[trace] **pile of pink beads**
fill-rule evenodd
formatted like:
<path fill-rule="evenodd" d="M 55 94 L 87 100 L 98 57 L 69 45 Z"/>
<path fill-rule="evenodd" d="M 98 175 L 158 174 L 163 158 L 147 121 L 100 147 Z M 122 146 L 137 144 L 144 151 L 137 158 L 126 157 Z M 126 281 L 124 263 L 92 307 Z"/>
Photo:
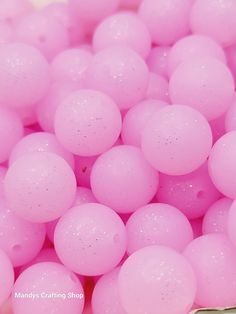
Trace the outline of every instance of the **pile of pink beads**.
<path fill-rule="evenodd" d="M 0 312 L 5 313 L 6 307 L 10 307 L 13 314 L 188 314 L 193 308 L 210 307 L 228 307 L 236 305 L 236 124 L 236 0 L 70 0 L 66 3 L 57 2 L 36 10 L 28 0 L 0 0 Z"/>

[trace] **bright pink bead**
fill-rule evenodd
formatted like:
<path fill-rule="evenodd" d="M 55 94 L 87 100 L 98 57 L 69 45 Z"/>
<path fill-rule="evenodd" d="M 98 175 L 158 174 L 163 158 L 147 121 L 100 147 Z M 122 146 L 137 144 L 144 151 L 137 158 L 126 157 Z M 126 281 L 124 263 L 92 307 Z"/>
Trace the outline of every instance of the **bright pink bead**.
<path fill-rule="evenodd" d="M 197 281 L 197 292 L 195 300 L 196 303 L 203 307 L 224 307 L 234 305 L 236 302 L 236 270 L 235 266 L 236 262 L 236 251 L 232 244 L 226 236 L 222 234 L 209 234 L 200 237 L 192 241 L 187 247 L 184 252 L 184 256 L 188 259 L 192 266 L 196 275 Z"/>
<path fill-rule="evenodd" d="M 210 154 L 208 163 L 209 171 L 210 176 L 217 189 L 226 196 L 233 199 L 236 198 L 236 165 L 235 161 L 236 155 L 236 130 L 231 132 L 227 133 L 220 138 L 214 145 L 212 149 Z"/>
<path fill-rule="evenodd" d="M 131 215 L 131 216 L 126 224 L 127 236 L 128 240 L 127 251 L 130 254 L 144 247 L 152 245 L 163 245 L 174 249 L 181 252 L 187 245 L 187 244 L 193 240 L 193 232 L 190 224 L 187 218 L 176 208 L 167 204 L 161 203 L 152 203 L 141 208 Z"/>
<path fill-rule="evenodd" d="M 201 35 L 190 35 L 183 38 L 176 42 L 170 50 L 168 57 L 168 72 L 170 76 L 178 66 L 183 62 L 187 60 L 195 59 L 197 57 L 213 57 L 225 63 L 226 63 L 226 57 L 223 49 L 219 44 L 209 37 Z"/>
<path fill-rule="evenodd" d="M 234 245 L 235 247 L 236 245 L 236 212 L 236 204 L 235 200 L 234 200 L 229 209 L 228 216 L 227 227 L 228 235 L 230 239 Z"/>
<path fill-rule="evenodd" d="M 94 57 L 88 70 L 87 81 L 88 86 L 91 88 L 97 89 L 104 92 L 113 98 L 120 108 L 121 109 L 128 109 L 144 98 L 147 89 L 149 77 L 147 66 L 141 57 L 135 52 L 129 48 L 124 46 L 116 46 L 107 48 L 97 53 Z"/>
<path fill-rule="evenodd" d="M 234 131 L 236 130 L 236 98 L 231 105 L 226 113 L 225 118 L 225 128 L 227 132 Z"/>
<path fill-rule="evenodd" d="M 51 60 L 57 54 L 69 46 L 69 36 L 68 32 L 66 28 L 56 17 L 48 16 L 40 12 L 35 12 L 22 19 L 17 28 L 17 38 L 21 41 L 34 46 L 40 50 L 44 55 L 47 59 Z"/>
<path fill-rule="evenodd" d="M 91 174 L 91 188 L 96 199 L 100 202 L 110 207 L 120 213 L 129 213 L 134 211 L 140 207 L 145 205 L 151 201 L 157 190 L 158 186 L 158 174 L 148 163 L 141 152 L 138 148 L 126 145 L 114 147 L 98 157 L 93 166 Z"/>
<path fill-rule="evenodd" d="M 119 293 L 118 288 L 118 279 L 120 268 L 115 268 L 114 270 L 109 273 L 102 276 L 97 282 L 93 291 L 92 298 L 92 304 L 93 314 L 102 314 L 106 313 L 113 314 L 126 314 L 126 313 L 121 304 L 120 301 Z"/>
<path fill-rule="evenodd" d="M 37 152 L 46 152 L 53 153 L 63 158 L 70 165 L 73 170 L 74 166 L 74 159 L 72 154 L 63 148 L 56 138 L 54 134 L 49 133 L 45 132 L 36 132 L 27 136 L 26 136 L 17 143 L 14 148 L 11 154 L 9 162 L 10 165 L 14 162 L 19 158 L 27 154 Z"/>
<path fill-rule="evenodd" d="M 149 82 L 146 94 L 146 98 L 149 99 L 155 99 L 160 100 L 165 102 L 169 102 L 169 86 L 168 82 L 166 78 L 160 75 L 150 72 L 149 78 Z"/>
<path fill-rule="evenodd" d="M 91 156 L 100 154 L 110 148 L 117 140 L 121 131 L 121 125 L 122 123 L 119 109 L 111 98 L 101 92 L 93 90 L 80 90 L 72 93 L 67 97 L 63 101 L 58 107 L 56 112 L 54 126 L 56 135 L 61 144 L 68 150 L 73 153 L 82 156 Z"/>
<path fill-rule="evenodd" d="M 0 287 L 1 285 L 0 294 L 0 306 L 7 300 L 11 292 L 14 282 L 14 272 L 13 267 L 10 261 L 10 260 L 4 251 L 0 250 Z"/>
<path fill-rule="evenodd" d="M 202 230 L 203 230 L 203 234 L 214 233 L 222 233 L 227 234 L 227 227 L 229 210 L 231 206 L 232 202 L 232 200 L 228 198 L 225 197 L 220 199 L 211 205 L 204 216 Z"/>
<path fill-rule="evenodd" d="M 60 259 L 67 267 L 80 274 L 91 276 L 100 275 L 112 270 L 121 260 L 126 250 L 126 232 L 124 224 L 118 215 L 111 209 L 103 205 L 94 203 L 88 203 L 73 208 L 66 213 L 59 221 L 55 229 L 54 242 L 56 251 Z"/>
<path fill-rule="evenodd" d="M 191 220 L 190 221 L 192 227 L 194 239 L 199 237 L 202 236 L 202 220 L 203 220 L 201 216 L 200 218 L 198 218 Z"/>
<path fill-rule="evenodd" d="M 172 106 L 167 106 L 153 114 L 153 118 L 149 120 L 149 122 L 143 130 L 141 143 L 142 151 L 147 159 L 154 168 L 166 174 L 175 175 L 181 175 L 189 173 L 195 170 L 204 163 L 208 156 L 209 155 L 212 143 L 212 135 L 210 127 L 205 118 L 197 111 L 189 107 L 180 105 L 170 105 Z"/>
<path fill-rule="evenodd" d="M 97 156 L 85 157 L 79 156 L 75 156 L 75 175 L 77 180 L 77 184 L 81 186 L 90 187 L 90 177 L 92 168 L 97 158 Z"/>
<path fill-rule="evenodd" d="M 17 26 L 17 25 L 22 18 L 33 11 L 33 7 L 32 6 L 28 0 L 1 0 L 0 3 L 0 23 L 4 22 L 5 23 L 10 25 L 11 26 Z"/>
<path fill-rule="evenodd" d="M 230 46 L 236 42 L 236 18 L 235 20 L 236 12 L 236 2 L 233 0 L 195 0 L 193 6 L 191 13 L 190 19 L 191 29 L 194 33 L 206 35 L 214 39 L 218 42 L 223 46 Z"/>
<path fill-rule="evenodd" d="M 227 111 L 233 99 L 234 93 L 234 80 L 230 71 L 222 62 L 214 58 L 208 57 L 200 57 L 194 59 L 188 60 L 180 64 L 171 76 L 169 86 L 169 91 L 172 102 L 178 103 L 192 107 L 201 112 L 209 121 L 217 118 Z"/>
<path fill-rule="evenodd" d="M 19 43 L 15 43 L 11 44 L 0 46 L 0 104 L 16 107 L 21 107 L 33 105 L 39 101 L 45 94 L 50 84 L 50 75 L 49 66 L 46 60 L 37 49 L 31 46 Z"/>
<path fill-rule="evenodd" d="M 10 42 L 14 41 L 15 35 L 15 33 L 12 27 L 6 24 L 0 24 L 0 46 L 4 44 L 10 43 Z"/>
<path fill-rule="evenodd" d="M 152 117 L 155 112 L 166 106 L 166 103 L 158 100 L 146 100 L 132 107 L 126 114 L 123 120 L 122 130 L 122 134 L 121 134 L 124 144 L 134 145 L 140 147 L 141 145 L 141 135 L 143 130 L 148 123 L 149 119 Z"/>
<path fill-rule="evenodd" d="M 27 154 L 16 160 L 9 168 L 5 178 L 5 192 L 7 201 L 10 209 L 23 218 L 33 222 L 45 222 L 53 220 L 61 216 L 71 206 L 75 196 L 76 188 L 76 182 L 74 174 L 71 168 L 65 160 L 55 154 L 49 153 L 36 152 L 34 153 Z"/>
<path fill-rule="evenodd" d="M 51 221 L 47 223 L 46 224 L 46 228 L 47 236 L 52 243 L 54 243 L 54 235 L 55 229 L 59 219 L 57 219 L 52 221 Z"/>
<path fill-rule="evenodd" d="M 158 309 L 159 313 L 171 314 L 187 314 L 191 308 L 194 301 L 196 289 L 196 281 L 193 270 L 187 260 L 181 255 L 172 249 L 162 246 L 150 246 L 137 251 L 128 258 L 121 267 L 118 282 L 121 303 L 126 311 L 129 313 L 144 314 L 142 313 L 156 314 Z"/>
<path fill-rule="evenodd" d="M 99 51 L 108 47 L 115 45 L 124 45 L 129 47 L 138 53 L 144 58 L 148 57 L 151 47 L 151 38 L 148 30 L 146 26 L 140 18 L 136 14 L 129 12 L 119 12 L 109 17 L 103 21 L 101 23 L 96 29 L 93 38 L 93 45 L 95 52 Z"/>
<path fill-rule="evenodd" d="M 220 196 L 220 194 L 213 184 L 210 178 L 208 173 L 207 164 L 205 164 L 193 172 L 186 175 L 178 176 L 172 176 L 160 174 L 160 185 L 157 194 L 157 200 L 160 202 L 167 203 L 176 207 L 182 211 L 189 219 L 194 219 L 203 216 L 211 204 L 218 200 Z"/>
<path fill-rule="evenodd" d="M 34 265 L 25 270 L 18 278 L 15 283 L 11 299 L 13 310 L 15 314 L 29 313 L 42 314 L 46 308 L 47 313 L 52 313 L 56 310 L 58 314 L 63 314 L 67 313 L 74 314 L 82 314 L 84 305 L 84 295 L 83 288 L 77 276 L 70 271 L 65 267 L 57 263 L 49 262 L 42 262 Z M 23 298 L 23 300 L 15 294 L 24 294 L 27 293 L 32 293 L 35 297 Z"/>
<path fill-rule="evenodd" d="M 191 8 L 192 0 L 143 0 L 139 8 L 139 14 L 147 26 L 150 32 L 152 39 L 153 43 L 161 45 L 168 45 L 173 44 L 177 40 L 182 37 L 188 34 L 189 30 L 189 16 Z"/>
<path fill-rule="evenodd" d="M 92 192 L 89 188 L 79 186 L 77 189 L 75 198 L 74 203 L 73 205 L 76 206 L 87 203 L 95 203 L 96 201 L 96 200 Z"/>
<path fill-rule="evenodd" d="M 163 76 L 166 77 L 168 76 L 168 58 L 170 50 L 170 47 L 166 46 L 160 47 L 153 47 L 147 59 L 147 63 L 149 67 L 150 71 Z"/>

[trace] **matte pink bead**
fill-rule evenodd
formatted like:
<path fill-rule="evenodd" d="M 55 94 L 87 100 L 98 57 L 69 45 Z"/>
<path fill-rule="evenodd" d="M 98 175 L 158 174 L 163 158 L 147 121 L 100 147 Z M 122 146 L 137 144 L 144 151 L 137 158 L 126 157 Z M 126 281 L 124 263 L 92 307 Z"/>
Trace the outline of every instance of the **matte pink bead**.
<path fill-rule="evenodd" d="M 121 7 L 124 8 L 130 9 L 137 8 L 140 4 L 142 0 L 121 0 Z"/>
<path fill-rule="evenodd" d="M 160 45 L 168 45 L 173 44 L 177 40 L 182 37 L 188 34 L 189 30 L 189 16 L 191 8 L 192 0 L 143 0 L 139 8 L 139 14 L 147 26 L 150 32 L 152 39 L 153 43 Z"/>
<path fill-rule="evenodd" d="M 111 209 L 103 205 L 94 203 L 88 203 L 73 208 L 66 213 L 59 221 L 55 229 L 54 242 L 56 251 L 60 259 L 67 267 L 80 274 L 90 276 L 100 275 L 112 270 L 121 260 L 126 250 L 126 232 L 125 227 L 120 217 Z"/>
<path fill-rule="evenodd" d="M 5 23 L 11 26 L 16 26 L 22 18 L 33 11 L 33 7 L 32 6 L 28 0 L 1 0 L 0 3 L 0 23 L 4 22 Z"/>
<path fill-rule="evenodd" d="M 130 254 L 144 247 L 152 245 L 163 245 L 174 249 L 181 252 L 187 245 L 187 244 L 193 240 L 193 232 L 190 224 L 187 218 L 176 208 L 167 204 L 161 203 L 152 203 L 141 208 L 131 215 L 131 216 L 126 224 L 127 236 L 128 240 L 127 251 Z"/>
<path fill-rule="evenodd" d="M 144 129 L 142 134 L 141 145 L 144 155 L 153 167 L 161 172 L 171 175 L 181 175 L 189 173 L 195 170 L 205 162 L 210 152 L 212 141 L 212 135 L 210 127 L 205 118 L 197 111 L 189 107 L 180 105 L 170 105 L 172 106 L 167 106 L 153 114 L 152 118 Z"/>
<path fill-rule="evenodd" d="M 220 198 L 220 193 L 213 184 L 210 178 L 208 173 L 207 164 L 205 164 L 193 172 L 186 175 L 180 176 L 172 176 L 160 174 L 160 185 L 157 194 L 157 200 L 160 202 L 167 203 L 176 207 L 182 211 L 189 219 L 194 219 L 203 216 L 206 212 L 209 207 Z"/>
<path fill-rule="evenodd" d="M 233 76 L 235 81 L 236 81 L 236 44 L 233 45 L 229 47 L 225 48 L 225 52 L 226 54 L 228 67 L 229 67 Z"/>
<path fill-rule="evenodd" d="M 168 82 L 166 78 L 160 75 L 150 72 L 149 79 L 149 83 L 147 88 L 146 97 L 148 99 L 155 99 L 163 101 L 168 103 L 169 101 L 170 103 L 169 96 L 169 86 Z"/>
<path fill-rule="evenodd" d="M 0 198 L 1 200 L 4 196 L 4 180 L 7 170 L 7 168 L 3 166 L 0 166 Z"/>
<path fill-rule="evenodd" d="M 55 229 L 59 219 L 57 219 L 52 221 L 51 221 L 47 223 L 46 224 L 46 228 L 47 236 L 52 243 L 54 243 L 54 235 Z"/>
<path fill-rule="evenodd" d="M 0 287 L 1 285 L 0 294 L 0 306 L 7 300 L 11 292 L 14 282 L 14 272 L 13 267 L 8 257 L 5 252 L 0 249 Z"/>
<path fill-rule="evenodd" d="M 17 113 L 21 120 L 24 126 L 31 126 L 35 124 L 37 124 L 37 118 L 35 110 L 35 106 L 34 105 L 32 106 L 20 107 L 14 108 L 15 112 Z"/>
<path fill-rule="evenodd" d="M 93 194 L 98 201 L 110 207 L 120 213 L 129 213 L 134 211 L 140 207 L 145 205 L 151 201 L 157 190 L 159 181 L 158 174 L 148 163 L 145 159 L 142 153 L 138 148 L 126 145 L 114 147 L 98 157 L 93 166 L 91 174 L 91 186 Z"/>
<path fill-rule="evenodd" d="M 195 0 L 193 6 L 190 17 L 191 30 L 195 33 L 207 35 L 214 39 L 218 42 L 223 46 L 230 46 L 236 42 L 236 18 L 235 20 L 236 12 L 236 2 L 233 0 L 206 0 Z"/>
<path fill-rule="evenodd" d="M 233 201 L 230 199 L 225 197 L 220 199 L 211 205 L 205 215 L 203 221 L 203 227 L 202 225 L 203 234 L 214 233 L 222 233 L 227 234 L 228 226 L 227 227 L 229 211 Z"/>
<path fill-rule="evenodd" d="M 227 226 L 228 235 L 230 239 L 234 245 L 235 247 L 236 245 L 236 230 L 235 225 L 236 219 L 235 221 L 236 213 L 236 203 L 234 200 L 229 209 L 228 215 Z"/>
<path fill-rule="evenodd" d="M 157 308 L 160 313 L 171 314 L 187 314 L 191 308 L 194 301 L 196 289 L 196 281 L 193 270 L 187 260 L 181 255 L 172 249 L 162 246 L 150 246 L 137 251 L 128 258 L 121 267 L 118 282 L 121 303 L 126 311 L 129 313 L 144 314 L 142 313 L 157 314 Z"/>
<path fill-rule="evenodd" d="M 75 198 L 74 203 L 73 205 L 76 206 L 86 203 L 95 203 L 96 201 L 96 200 L 92 192 L 89 188 L 79 186 L 77 189 Z"/>
<path fill-rule="evenodd" d="M 54 122 L 55 132 L 57 137 L 60 142 L 68 151 L 81 156 L 91 156 L 100 154 L 110 148 L 117 140 L 121 131 L 122 122 L 120 112 L 118 108 L 112 99 L 103 93 L 95 90 L 80 90 L 72 93 L 64 99 L 57 109 Z"/>
<path fill-rule="evenodd" d="M 92 168 L 97 158 L 97 156 L 85 157 L 79 156 L 75 156 L 75 175 L 77 180 L 77 184 L 81 186 L 88 187 L 90 187 L 90 177 Z"/>
<path fill-rule="evenodd" d="M 236 100 L 235 98 L 233 102 L 226 113 L 225 118 L 225 129 L 227 132 L 234 131 L 236 130 Z"/>
<path fill-rule="evenodd" d="M 189 260 L 194 270 L 197 280 L 197 292 L 195 300 L 196 303 L 203 307 L 222 307 L 234 305 L 236 301 L 236 270 L 235 266 L 236 262 L 236 250 L 226 236 L 222 234 L 209 234 L 200 237 L 192 241 L 187 247 L 184 252 L 184 256 Z"/>
<path fill-rule="evenodd" d="M 147 59 L 147 63 L 149 67 L 150 71 L 163 76 L 166 77 L 168 76 L 168 58 L 170 50 L 170 47 L 166 46 L 160 47 L 153 47 Z"/>
<path fill-rule="evenodd" d="M 211 127 L 212 131 L 213 139 L 213 143 L 214 143 L 221 137 L 226 133 L 225 119 L 227 112 L 221 116 L 215 119 L 210 121 L 209 123 Z"/>
<path fill-rule="evenodd" d="M 4 44 L 10 43 L 10 42 L 14 41 L 15 35 L 14 31 L 12 27 L 6 24 L 0 24 L 0 46 Z"/>
<path fill-rule="evenodd" d="M 50 262 L 42 262 L 34 265 L 25 270 L 18 278 L 15 283 L 11 299 L 13 310 L 15 314 L 29 313 L 42 314 L 46 308 L 47 313 L 52 313 L 56 311 L 59 314 L 63 314 L 67 313 L 74 314 L 82 314 L 84 305 L 84 294 L 82 285 L 76 275 L 74 274 L 61 264 Z M 17 297 L 17 294 L 26 294 L 32 293 L 34 297 L 23 299 L 21 297 Z"/>
<path fill-rule="evenodd" d="M 192 227 L 194 238 L 194 239 L 199 237 L 202 236 L 202 224 L 203 218 L 201 217 L 199 218 L 198 218 L 191 220 L 190 221 Z"/>
<path fill-rule="evenodd" d="M 192 59 L 181 63 L 174 72 L 170 78 L 169 89 L 170 98 L 173 103 L 178 103 L 192 107 L 201 112 L 209 121 L 217 118 L 227 111 L 233 99 L 234 93 L 234 80 L 230 71 L 222 62 L 214 58 L 208 57 L 200 57 L 198 58 Z"/>
<path fill-rule="evenodd" d="M 31 46 L 20 43 L 14 43 L 12 44 L 4 45 L 0 47 L 0 103 L 6 105 L 16 107 L 21 107 L 33 105 L 39 101 L 45 94 L 50 84 L 50 75 L 49 66 L 46 60 L 37 49 Z"/>
<path fill-rule="evenodd" d="M 107 94 L 112 97 L 121 109 L 127 109 L 136 104 L 144 98 L 148 85 L 149 75 L 147 66 L 141 57 L 136 52 L 125 46 L 115 46 L 104 49 L 95 55 L 89 68 L 88 67 L 87 83 L 90 88 L 97 89 Z M 105 67 L 106 71 L 103 71 Z"/>
<path fill-rule="evenodd" d="M 10 209 L 11 209 L 18 215 L 23 218 L 33 222 L 45 222 L 53 220 L 61 216 L 71 206 L 75 196 L 76 188 L 76 182 L 74 174 L 71 168 L 65 160 L 55 154 L 49 153 L 36 152 L 34 153 L 27 154 L 16 160 L 9 168 L 5 178 L 5 192 L 7 201 Z"/>

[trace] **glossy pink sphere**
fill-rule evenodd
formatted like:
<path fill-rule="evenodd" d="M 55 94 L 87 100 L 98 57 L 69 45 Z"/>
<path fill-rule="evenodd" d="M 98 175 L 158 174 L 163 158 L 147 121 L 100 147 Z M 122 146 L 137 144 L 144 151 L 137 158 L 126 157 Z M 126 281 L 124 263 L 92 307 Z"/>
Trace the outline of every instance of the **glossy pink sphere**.
<path fill-rule="evenodd" d="M 167 46 L 159 46 L 161 47 L 156 47 L 152 48 L 150 53 L 147 59 L 147 63 L 149 67 L 150 71 L 163 76 L 166 77 L 168 76 L 168 58 L 170 51 L 171 48 Z"/>

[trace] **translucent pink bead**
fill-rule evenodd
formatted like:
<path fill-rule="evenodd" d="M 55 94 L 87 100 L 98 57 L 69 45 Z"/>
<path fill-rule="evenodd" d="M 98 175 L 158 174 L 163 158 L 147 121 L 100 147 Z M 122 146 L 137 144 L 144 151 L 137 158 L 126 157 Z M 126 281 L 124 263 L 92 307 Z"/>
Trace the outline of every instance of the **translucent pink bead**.
<path fill-rule="evenodd" d="M 15 37 L 15 33 L 12 27 L 6 24 L 0 24 L 0 46 L 4 44 L 5 44 L 9 43 L 13 41 Z"/>
<path fill-rule="evenodd" d="M 196 280 L 192 268 L 186 259 L 181 255 L 172 249 L 162 246 L 150 246 L 137 251 L 128 258 L 121 267 L 118 282 L 121 303 L 126 311 L 129 313 L 144 314 L 142 313 L 157 314 L 157 308 L 160 313 L 171 314 L 187 314 L 191 308 L 194 301 L 196 289 Z"/>
<path fill-rule="evenodd" d="M 214 184 L 218 190 L 226 196 L 233 199 L 236 198 L 236 166 L 235 162 L 236 154 L 236 130 L 231 132 L 227 133 L 218 140 L 214 145 L 212 149 L 210 154 L 208 163 L 209 171 L 210 176 Z"/>
<path fill-rule="evenodd" d="M 150 71 L 163 76 L 166 77 L 168 76 L 168 66 L 167 68 L 168 62 L 168 56 L 170 51 L 170 47 L 166 46 L 156 47 L 152 48 L 150 53 L 147 59 L 147 63 L 149 67 Z"/>
<path fill-rule="evenodd" d="M 63 51 L 55 57 L 51 64 L 52 76 L 55 81 L 67 81 L 75 84 L 77 88 L 85 87 L 85 80 L 87 72 L 88 67 L 92 60 L 92 54 L 84 49 L 70 49 Z"/>
<path fill-rule="evenodd" d="M 203 220 L 201 216 L 200 218 L 198 218 L 191 220 L 190 221 L 192 227 L 194 239 L 199 237 L 202 236 L 202 220 Z"/>
<path fill-rule="evenodd" d="M 146 94 L 146 98 L 149 99 L 154 99 L 161 100 L 165 102 L 169 102 L 169 86 L 168 82 L 165 77 L 162 76 L 154 73 L 150 72 L 149 78 L 149 82 Z"/>
<path fill-rule="evenodd" d="M 183 62 L 187 60 L 195 59 L 197 57 L 213 57 L 225 63 L 226 63 L 226 57 L 223 49 L 219 44 L 209 37 L 201 35 L 190 35 L 183 38 L 176 42 L 170 50 L 168 57 L 168 71 L 170 76 L 178 66 Z"/>
<path fill-rule="evenodd" d="M 102 314 L 106 313 L 113 314 L 126 314 L 126 313 L 121 304 L 120 301 L 119 293 L 118 288 L 118 279 L 120 268 L 115 269 L 109 273 L 102 276 L 97 282 L 93 291 L 92 298 L 92 305 L 93 313 L 96 314 Z"/>
<path fill-rule="evenodd" d="M 10 25 L 11 26 L 16 26 L 23 17 L 32 12 L 33 8 L 29 1 L 27 0 L 1 0 L 0 3 L 0 23 L 4 22 L 5 23 Z"/>
<path fill-rule="evenodd" d="M 213 184 L 210 178 L 208 173 L 207 164 L 205 164 L 193 172 L 186 175 L 178 176 L 172 176 L 160 174 L 160 185 L 157 194 L 157 200 L 160 202 L 167 203 L 176 207 L 182 211 L 189 219 L 194 219 L 203 216 L 206 212 L 210 205 L 219 199 L 220 194 Z"/>
<path fill-rule="evenodd" d="M 233 100 L 234 92 L 234 80 L 230 71 L 222 62 L 214 58 L 206 57 L 201 57 L 193 59 L 181 63 L 171 76 L 169 86 L 169 92 L 172 102 L 190 106 L 198 110 L 209 120 L 215 119 L 222 115 L 228 108 Z"/>
<path fill-rule="evenodd" d="M 187 244 L 193 240 L 193 232 L 190 224 L 187 218 L 176 208 L 167 204 L 161 203 L 152 203 L 141 208 L 131 215 L 131 216 L 126 224 L 127 236 L 128 240 L 127 251 L 130 254 L 144 247 L 152 245 L 163 245 L 174 249 L 181 252 L 187 245 Z"/>
<path fill-rule="evenodd" d="M 16 160 L 9 168 L 5 178 L 5 192 L 7 201 L 10 209 L 23 218 L 33 222 L 45 222 L 53 220 L 61 216 L 71 205 L 74 199 L 76 190 L 76 182 L 74 174 L 71 168 L 66 161 L 57 155 L 50 153 L 45 153 L 36 152 L 34 153 L 27 154 Z"/>
<path fill-rule="evenodd" d="M 56 310 L 58 314 L 63 314 L 67 313 L 74 314 L 82 314 L 84 305 L 84 295 L 83 288 L 77 276 L 70 271 L 65 267 L 57 263 L 49 262 L 44 262 L 42 263 L 38 263 L 25 270 L 18 278 L 15 283 L 11 299 L 13 310 L 15 314 L 29 313 L 42 314 L 46 308 L 47 313 L 52 313 Z M 35 297 L 24 299 L 16 296 L 16 294 L 23 294 L 26 293 L 32 293 Z"/>
<path fill-rule="evenodd" d="M 191 8 L 192 1 L 188 0 L 143 0 L 139 8 L 139 14 L 147 26 L 151 34 L 152 40 L 155 44 L 164 45 L 169 45 L 174 43 L 175 41 L 184 36 L 189 32 L 189 16 Z"/>
<path fill-rule="evenodd" d="M 31 46 L 19 43 L 15 43 L 11 44 L 0 46 L 0 104 L 17 107 L 21 107 L 33 105 L 39 101 L 45 94 L 50 84 L 50 75 L 49 66 L 46 60 L 37 49 Z"/>
<path fill-rule="evenodd" d="M 203 227 L 202 225 L 203 234 L 214 233 L 222 233 L 227 234 L 227 227 L 229 210 L 231 206 L 232 202 L 232 200 L 228 198 L 225 197 L 220 199 L 211 205 L 205 215 L 203 221 Z"/>
<path fill-rule="evenodd" d="M 72 91 L 76 90 L 76 86 L 74 84 L 67 82 L 54 82 L 50 87 L 50 88 L 45 96 L 38 104 L 36 109 L 37 117 L 39 123 L 41 127 L 44 131 L 53 132 L 54 132 L 54 119 L 57 108 L 65 97 L 71 93 Z"/>
<path fill-rule="evenodd" d="M 77 180 L 77 184 L 78 184 L 81 186 L 90 187 L 90 177 L 92 168 L 97 158 L 97 156 L 85 157 L 79 156 L 75 156 L 75 175 Z"/>
<path fill-rule="evenodd" d="M 45 132 L 36 132 L 27 136 L 26 136 L 17 143 L 14 148 L 11 154 L 10 159 L 9 161 L 10 165 L 14 162 L 19 158 L 27 154 L 37 152 L 46 152 L 53 153 L 63 158 L 72 168 L 73 170 L 74 166 L 74 159 L 72 154 L 63 148 L 63 147 L 58 141 L 54 134 L 49 133 Z"/>
<path fill-rule="evenodd" d="M 22 123 L 20 119 L 15 112 L 11 110 L 6 108 L 0 107 L 0 144 L 1 142 L 0 151 L 0 163 L 6 161 L 9 157 L 12 150 L 14 146 L 23 136 L 24 131 Z"/>
<path fill-rule="evenodd" d="M 8 257 L 5 252 L 0 249 L 0 287 L 1 285 L 0 294 L 0 306 L 7 300 L 11 292 L 14 282 L 14 272 L 13 267 Z"/>
<path fill-rule="evenodd" d="M 195 33 L 207 35 L 214 39 L 218 42 L 223 46 L 229 46 L 236 42 L 236 21 L 235 17 L 236 13 L 236 2 L 233 0 L 206 0 L 195 0 L 192 9 L 190 18 L 191 30 Z"/>
<path fill-rule="evenodd" d="M 110 207 L 120 213 L 129 213 L 134 211 L 140 207 L 145 205 L 151 201 L 157 190 L 158 186 L 158 174 L 148 163 L 141 152 L 138 148 L 126 145 L 114 147 L 98 157 L 98 158 L 93 166 L 91 174 L 91 188 L 96 199 L 100 202 Z"/>
<path fill-rule="evenodd" d="M 234 245 L 235 247 L 236 245 L 236 229 L 235 227 L 236 223 L 236 218 L 235 220 L 236 214 L 236 203 L 234 200 L 229 209 L 228 214 L 227 228 L 228 234 L 228 235 L 230 239 Z"/>
<path fill-rule="evenodd" d="M 38 224 L 32 223 L 22 219 L 17 216 L 11 211 L 1 199 L 0 204 L 0 248 L 5 251 L 11 260 L 13 266 L 17 266 L 22 265 L 28 262 L 34 258 L 38 254 L 42 247 L 44 242 L 45 236 L 45 226 L 42 224 Z"/>
<path fill-rule="evenodd" d="M 135 52 L 129 48 L 124 46 L 116 46 L 114 47 L 106 48 L 95 55 L 91 64 L 88 70 L 87 83 L 90 88 L 101 90 L 112 97 L 121 109 L 128 109 L 144 98 L 147 89 L 149 77 L 147 66 L 141 57 Z M 106 71 L 103 71 L 105 67 Z"/>
<path fill-rule="evenodd" d="M 93 276 L 103 274 L 113 269 L 121 260 L 126 250 L 126 232 L 125 227 L 120 217 L 111 209 L 103 205 L 94 203 L 88 203 L 73 208 L 66 213 L 59 221 L 56 227 L 54 237 L 54 242 L 56 251 L 61 261 L 69 268 L 79 274 Z"/>
<path fill-rule="evenodd" d="M 69 46 L 69 36 L 68 32 L 66 28 L 57 18 L 44 14 L 40 12 L 35 12 L 22 19 L 17 28 L 17 34 L 18 40 L 32 45 L 38 48 L 44 55 L 47 59 L 52 60 L 53 57 L 61 51 L 65 49 Z"/>
<path fill-rule="evenodd" d="M 77 206 L 86 203 L 95 203 L 96 201 L 96 200 L 92 192 L 89 188 L 79 186 L 77 189 L 75 198 L 74 202 L 74 206 Z"/>
<path fill-rule="evenodd" d="M 119 12 L 109 17 L 103 21 L 101 23 L 96 29 L 93 38 L 93 45 L 95 52 L 96 52 L 113 45 L 124 45 L 129 47 L 138 53 L 144 58 L 148 57 L 151 47 L 151 38 L 148 30 L 146 26 L 140 18 L 136 14 L 129 12 Z"/>
<path fill-rule="evenodd" d="M 72 153 L 82 156 L 91 156 L 100 154 L 110 148 L 117 140 L 121 131 L 121 124 L 122 124 L 120 112 L 118 108 L 112 99 L 103 93 L 95 90 L 79 90 L 66 97 L 57 109 L 54 124 L 56 136 L 63 146 Z"/>
<path fill-rule="evenodd" d="M 236 98 L 231 105 L 226 113 L 225 118 L 225 128 L 227 132 L 234 131 L 236 130 Z"/>
<path fill-rule="evenodd" d="M 153 118 L 149 120 L 149 122 L 143 130 L 141 143 L 142 151 L 147 159 L 154 168 L 166 174 L 175 175 L 181 175 L 189 173 L 195 170 L 205 162 L 210 152 L 212 141 L 212 133 L 209 125 L 205 118 L 197 111 L 189 107 L 180 105 L 173 105 L 171 106 L 167 106 L 153 114 Z"/>
<path fill-rule="evenodd" d="M 149 119 L 152 117 L 155 112 L 166 106 L 167 105 L 163 101 L 155 100 L 146 100 L 132 107 L 126 114 L 123 120 L 122 131 L 121 135 L 124 143 L 127 144 L 136 146 L 141 147 L 141 135 L 144 128 L 148 123 Z"/>
<path fill-rule="evenodd" d="M 200 237 L 192 241 L 187 247 L 184 252 L 184 256 L 188 259 L 192 266 L 196 275 L 197 281 L 197 292 L 195 300 L 196 303 L 203 307 L 224 307 L 234 305 L 236 301 L 236 291 L 235 287 L 236 283 L 236 270 L 235 266 L 236 262 L 236 251 L 232 244 L 226 236 L 222 234 L 209 234 Z"/>

